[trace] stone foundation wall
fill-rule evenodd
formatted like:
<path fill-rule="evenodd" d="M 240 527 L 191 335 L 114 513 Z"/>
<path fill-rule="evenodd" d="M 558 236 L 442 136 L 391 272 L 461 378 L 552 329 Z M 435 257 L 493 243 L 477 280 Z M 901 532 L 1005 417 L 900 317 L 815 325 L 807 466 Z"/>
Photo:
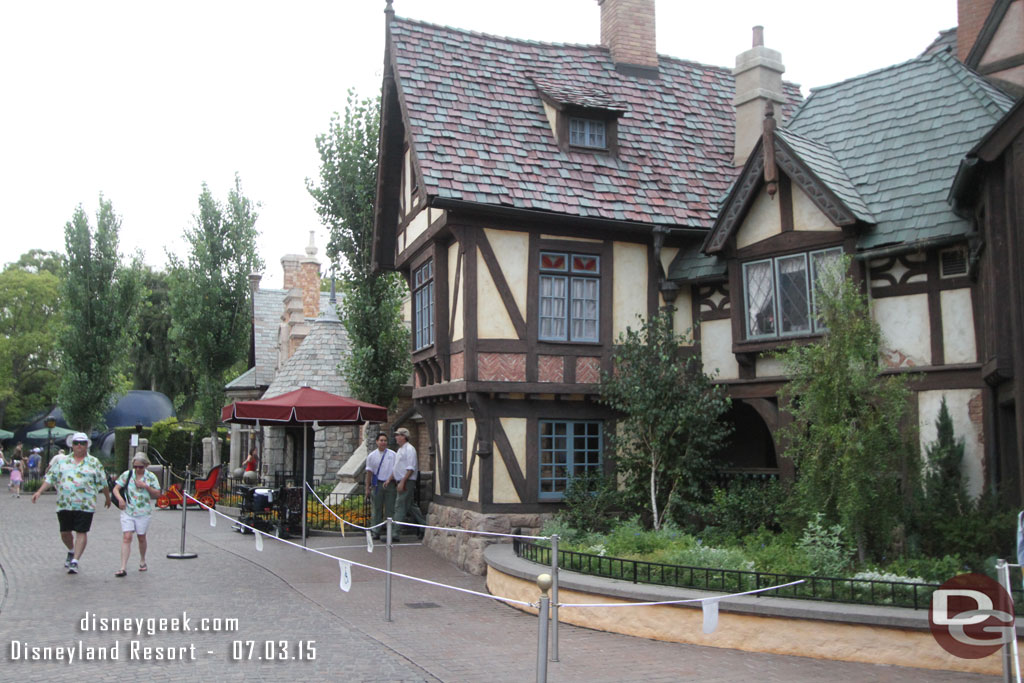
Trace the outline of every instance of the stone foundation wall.
<path fill-rule="evenodd" d="M 427 518 L 428 525 L 500 533 L 519 533 L 538 536 L 544 523 L 552 517 L 552 513 L 519 513 L 509 514 L 483 513 L 431 503 Z M 426 546 L 461 569 L 476 575 L 486 575 L 487 566 L 484 557 L 484 549 L 490 544 L 511 541 L 498 537 L 484 536 L 428 530 L 423 541 Z"/>

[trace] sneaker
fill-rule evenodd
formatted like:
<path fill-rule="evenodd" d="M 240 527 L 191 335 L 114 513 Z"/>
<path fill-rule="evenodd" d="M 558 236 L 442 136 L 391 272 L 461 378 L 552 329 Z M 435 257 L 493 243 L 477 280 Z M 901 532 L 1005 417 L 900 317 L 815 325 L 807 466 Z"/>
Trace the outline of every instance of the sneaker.
<path fill-rule="evenodd" d="M 70 551 L 67 554 L 64 564 L 64 568 L 69 568 L 71 563 L 74 559 L 74 553 Z"/>
<path fill-rule="evenodd" d="M 68 574 L 78 574 L 78 562 L 72 558 L 68 566 Z"/>

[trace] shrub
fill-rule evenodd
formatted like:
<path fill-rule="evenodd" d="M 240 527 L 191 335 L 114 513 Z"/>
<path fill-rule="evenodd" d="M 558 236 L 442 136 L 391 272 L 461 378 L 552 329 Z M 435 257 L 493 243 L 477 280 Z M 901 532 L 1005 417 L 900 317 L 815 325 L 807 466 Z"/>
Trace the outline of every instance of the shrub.
<path fill-rule="evenodd" d="M 744 546 L 757 571 L 785 574 L 802 575 L 810 575 L 812 571 L 812 564 L 805 550 L 797 545 L 797 537 L 793 532 L 774 533 L 763 528 L 744 538 Z"/>
<path fill-rule="evenodd" d="M 776 479 L 735 478 L 725 486 L 714 489 L 710 502 L 696 507 L 694 511 L 703 524 L 720 528 L 726 533 L 739 537 L 753 532 L 761 528 L 779 529 L 780 510 L 785 494 L 782 484 Z"/>
<path fill-rule="evenodd" d="M 27 479 L 22 482 L 21 491 L 24 493 L 35 493 L 42 484 L 42 479 Z"/>
<path fill-rule="evenodd" d="M 667 524 L 659 530 L 645 530 L 638 516 L 634 516 L 616 526 L 607 536 L 605 543 L 608 555 L 625 558 L 636 558 L 651 554 L 667 548 L 676 542 L 686 543 L 686 535 L 673 525 Z"/>
<path fill-rule="evenodd" d="M 565 507 L 556 515 L 567 525 L 577 530 L 585 531 L 608 532 L 616 518 L 614 511 L 619 507 L 620 499 L 614 479 L 601 473 L 589 473 L 572 478 L 564 496 Z"/>
<path fill-rule="evenodd" d="M 838 524 L 826 528 L 823 523 L 824 515 L 820 513 L 816 513 L 813 519 L 808 522 L 803 535 L 797 545 L 806 555 L 811 566 L 810 574 L 814 576 L 837 577 L 843 577 L 850 564 L 851 552 L 847 547 L 843 539 L 844 528 Z"/>

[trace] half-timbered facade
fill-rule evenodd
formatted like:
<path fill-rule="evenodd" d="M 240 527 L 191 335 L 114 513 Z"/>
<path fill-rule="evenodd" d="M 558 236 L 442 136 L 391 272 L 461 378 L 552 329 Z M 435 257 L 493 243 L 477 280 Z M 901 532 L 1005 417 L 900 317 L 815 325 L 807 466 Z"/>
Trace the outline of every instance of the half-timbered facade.
<path fill-rule="evenodd" d="M 815 91 L 782 129 L 769 117 L 702 248 L 680 255 L 670 267 L 670 276 L 680 287 L 708 293 L 694 298 L 694 317 L 699 320 L 705 368 L 717 368 L 740 413 L 766 437 L 757 447 L 762 466 L 786 465 L 775 432 L 787 418 L 776 396 L 786 377 L 773 352 L 787 345 L 812 341 L 823 333 L 815 316 L 815 281 L 822 267 L 841 253 L 853 258 L 852 274 L 863 284 L 883 336 L 886 373 L 911 373 L 915 414 L 922 446 L 935 439 L 935 424 L 942 399 L 946 399 L 958 437 L 966 443 L 965 469 L 972 493 L 980 494 L 986 481 L 985 443 L 991 443 L 983 417 L 993 401 L 985 389 L 979 345 L 979 292 L 976 281 L 980 240 L 971 222 L 958 214 L 948 200 L 960 160 L 1011 106 L 1013 101 L 943 50 Z"/>
<path fill-rule="evenodd" d="M 713 223 L 716 206 L 734 178 L 735 85 L 732 70 L 659 56 L 654 50 L 654 0 L 604 0 L 601 4 L 603 46 L 561 45 L 504 39 L 388 16 L 375 248 L 376 266 L 405 273 L 410 287 L 415 375 L 413 397 L 430 439 L 435 478 L 432 512 L 440 522 L 459 525 L 537 526 L 540 515 L 553 511 L 573 475 L 611 468 L 603 450 L 612 415 L 596 401 L 601 374 L 610 370 L 611 345 L 623 331 L 676 297 L 678 331 L 691 327 L 689 292 L 662 291 L 668 264 L 685 244 L 703 239 Z M 778 105 L 790 111 L 800 98 L 797 88 L 786 84 Z M 463 551 L 446 550 L 467 566 Z"/>

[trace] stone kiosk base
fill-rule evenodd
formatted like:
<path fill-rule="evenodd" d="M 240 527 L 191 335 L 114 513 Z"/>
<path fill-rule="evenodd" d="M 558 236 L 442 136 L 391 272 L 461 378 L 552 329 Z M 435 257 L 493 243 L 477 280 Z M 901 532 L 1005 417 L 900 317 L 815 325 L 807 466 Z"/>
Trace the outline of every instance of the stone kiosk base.
<path fill-rule="evenodd" d="M 928 610 L 861 606 L 767 597 L 746 596 L 720 602 L 718 628 L 711 634 L 702 633 L 703 615 L 700 604 L 625 608 L 559 608 L 559 621 L 598 630 L 667 641 L 741 650 L 836 660 L 999 675 L 1002 671 L 1002 651 L 981 659 L 960 659 L 944 651 L 929 631 Z M 559 603 L 603 603 L 648 602 L 710 597 L 718 594 L 694 590 L 635 584 L 562 571 L 560 575 Z M 491 594 L 536 603 L 540 593 L 534 579 L 547 568 L 516 557 L 509 543 L 486 547 L 487 587 Z M 512 606 L 536 614 L 536 609 Z"/>

